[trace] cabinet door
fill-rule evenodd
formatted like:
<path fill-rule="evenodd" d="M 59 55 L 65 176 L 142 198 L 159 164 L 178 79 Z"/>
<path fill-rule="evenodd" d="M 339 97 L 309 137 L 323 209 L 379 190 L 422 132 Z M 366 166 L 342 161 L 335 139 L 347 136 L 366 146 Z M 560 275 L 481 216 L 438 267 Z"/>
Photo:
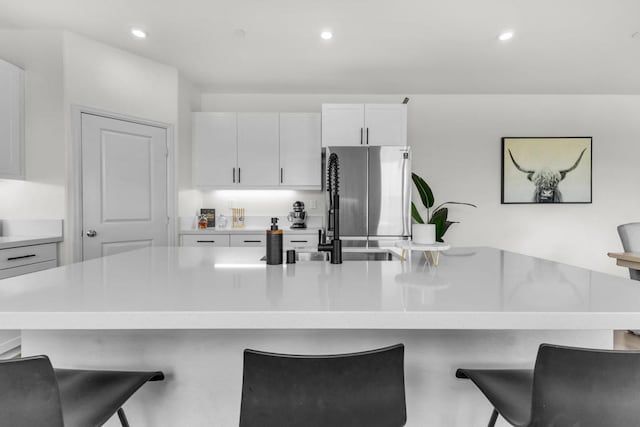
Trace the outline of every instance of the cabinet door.
<path fill-rule="evenodd" d="M 24 179 L 24 71 L 10 63 L 0 60 L 0 178 L 17 179 Z"/>
<path fill-rule="evenodd" d="M 261 234 L 230 234 L 230 247 L 266 247 L 266 232 Z"/>
<path fill-rule="evenodd" d="M 403 146 L 407 146 L 407 112 L 406 105 L 402 104 L 365 104 L 365 144 L 377 146 L 390 145 Z"/>
<path fill-rule="evenodd" d="M 280 113 L 280 186 L 313 187 L 321 190 L 321 126 L 320 113 Z"/>
<path fill-rule="evenodd" d="M 237 113 L 210 113 L 193 113 L 192 119 L 193 123 L 193 185 L 198 186 L 220 186 L 227 187 L 234 186 L 237 181 L 237 151 L 236 147 L 237 137 Z"/>
<path fill-rule="evenodd" d="M 182 235 L 182 246 L 189 246 L 212 247 L 229 247 L 229 234 L 203 234 L 201 235 Z"/>
<path fill-rule="evenodd" d="M 363 145 L 364 141 L 364 104 L 322 104 L 322 146 L 350 146 Z"/>
<path fill-rule="evenodd" d="M 277 187 L 280 181 L 279 158 L 279 113 L 238 113 L 238 184 L 242 187 Z"/>
<path fill-rule="evenodd" d="M 285 248 L 316 248 L 318 243 L 318 234 L 312 234 L 290 233 L 284 232 L 284 244 Z"/>

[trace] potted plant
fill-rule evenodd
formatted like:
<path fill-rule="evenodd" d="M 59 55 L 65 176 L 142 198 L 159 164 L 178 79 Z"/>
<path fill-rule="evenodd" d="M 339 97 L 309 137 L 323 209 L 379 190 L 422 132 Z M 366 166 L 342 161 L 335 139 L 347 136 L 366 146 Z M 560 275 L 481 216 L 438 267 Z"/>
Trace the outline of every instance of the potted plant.
<path fill-rule="evenodd" d="M 412 217 L 415 222 L 413 233 L 413 241 L 416 243 L 432 243 L 429 241 L 435 237 L 435 241 L 440 242 L 444 242 L 443 237 L 452 224 L 459 223 L 458 221 L 448 221 L 448 208 L 443 206 L 450 204 L 464 205 L 476 208 L 475 204 L 460 202 L 446 202 L 441 204 L 434 208 L 435 201 L 433 193 L 430 187 L 419 175 L 412 173 L 412 179 L 417 189 L 421 200 L 427 212 L 427 221 L 426 223 L 414 203 L 412 201 Z"/>

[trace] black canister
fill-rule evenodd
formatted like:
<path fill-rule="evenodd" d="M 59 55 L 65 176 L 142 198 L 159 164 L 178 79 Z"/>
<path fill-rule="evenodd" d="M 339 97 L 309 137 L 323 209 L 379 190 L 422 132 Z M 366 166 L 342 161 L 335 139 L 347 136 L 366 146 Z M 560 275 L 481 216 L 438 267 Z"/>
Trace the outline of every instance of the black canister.
<path fill-rule="evenodd" d="M 295 264 L 296 260 L 296 254 L 295 250 L 291 249 L 286 251 L 286 263 L 289 264 Z"/>
<path fill-rule="evenodd" d="M 278 228 L 277 223 L 279 219 L 275 217 L 271 219 L 271 229 L 266 231 L 266 260 L 268 265 L 278 265 L 283 263 L 283 231 Z"/>

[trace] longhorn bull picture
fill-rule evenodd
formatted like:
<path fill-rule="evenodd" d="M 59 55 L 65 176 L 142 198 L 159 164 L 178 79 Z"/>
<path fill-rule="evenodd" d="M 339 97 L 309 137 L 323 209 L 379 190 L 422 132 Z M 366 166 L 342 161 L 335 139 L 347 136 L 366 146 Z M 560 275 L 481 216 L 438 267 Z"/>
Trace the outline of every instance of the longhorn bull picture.
<path fill-rule="evenodd" d="M 551 169 L 546 167 L 534 170 L 524 168 L 516 161 L 510 149 L 508 150 L 511 160 L 516 168 L 521 172 L 525 173 L 528 180 L 532 182 L 535 186 L 533 198 L 533 203 L 563 203 L 563 197 L 561 192 L 558 187 L 561 181 L 565 179 L 567 175 L 578 167 L 587 149 L 584 148 L 573 165 L 566 169 L 558 170 Z"/>

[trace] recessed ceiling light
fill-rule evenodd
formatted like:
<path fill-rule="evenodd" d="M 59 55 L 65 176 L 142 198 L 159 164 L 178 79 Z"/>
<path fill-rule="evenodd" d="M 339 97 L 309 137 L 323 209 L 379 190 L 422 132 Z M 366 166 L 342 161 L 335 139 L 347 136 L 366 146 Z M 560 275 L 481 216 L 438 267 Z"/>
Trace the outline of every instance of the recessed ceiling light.
<path fill-rule="evenodd" d="M 147 36 L 146 32 L 141 29 L 137 28 L 132 28 L 131 30 L 131 34 L 136 37 L 139 38 L 146 38 Z"/>
<path fill-rule="evenodd" d="M 321 36 L 322 39 L 327 40 L 331 39 L 333 37 L 333 33 L 329 31 L 323 31 L 320 36 Z"/>
<path fill-rule="evenodd" d="M 498 39 L 501 41 L 507 41 L 513 38 L 514 34 L 514 32 L 512 31 L 506 31 L 499 34 Z"/>

